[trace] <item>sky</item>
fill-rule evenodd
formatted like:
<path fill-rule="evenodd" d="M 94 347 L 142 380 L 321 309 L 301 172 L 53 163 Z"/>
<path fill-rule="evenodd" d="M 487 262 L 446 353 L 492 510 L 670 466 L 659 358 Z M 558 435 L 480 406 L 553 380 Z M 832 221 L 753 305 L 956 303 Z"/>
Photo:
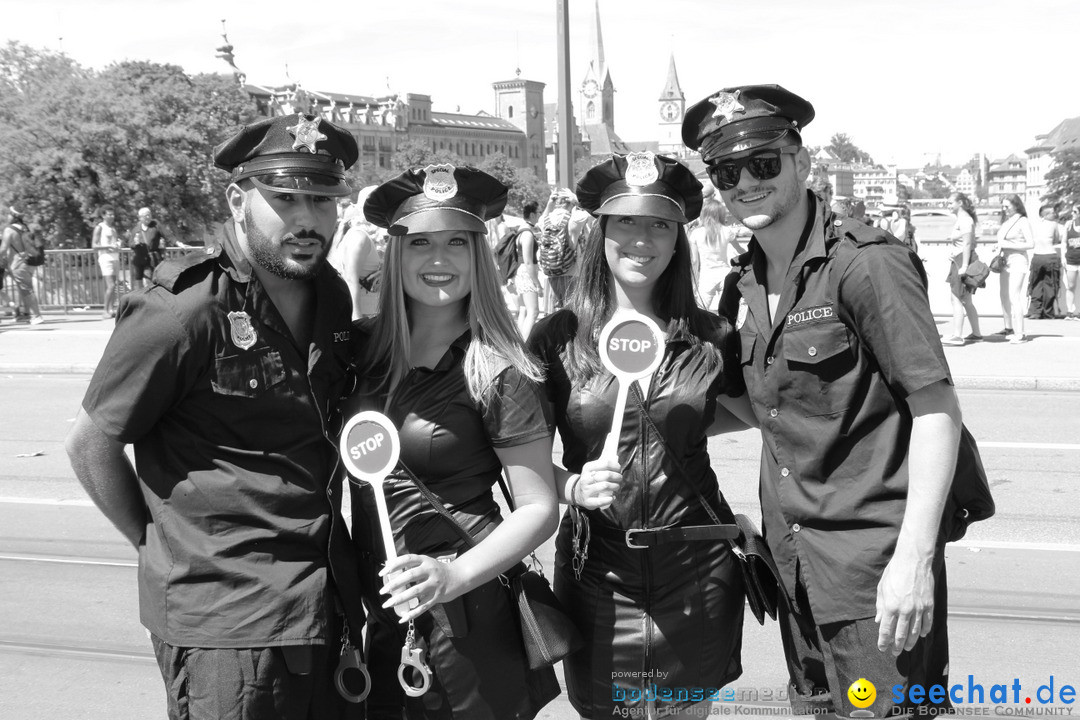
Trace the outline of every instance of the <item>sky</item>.
<path fill-rule="evenodd" d="M 960 165 L 981 151 L 995 158 L 1022 152 L 1065 118 L 1080 116 L 1080 93 L 1076 88 L 1080 3 L 1075 0 L 751 0 L 599 0 L 605 55 L 615 87 L 615 130 L 625 141 L 657 140 L 658 101 L 672 52 L 688 105 L 729 86 L 776 82 L 812 101 L 818 115 L 803 134 L 806 145 L 826 145 L 834 133 L 843 132 L 878 162 L 916 168 L 936 159 Z M 341 3 L 268 0 L 0 0 L 0 39 L 63 52 L 84 66 L 99 68 L 126 59 L 174 63 L 191 73 L 228 71 L 226 64 L 215 57 L 225 19 L 237 62 L 251 83 L 271 85 L 299 82 L 307 89 L 367 95 L 413 92 L 432 95 L 435 111 L 494 111 L 492 82 L 520 77 L 546 83 L 545 102 L 557 101 L 556 0 L 355 0 Z M 572 90 L 575 96 L 591 55 L 591 20 L 597 0 L 569 0 Z"/>

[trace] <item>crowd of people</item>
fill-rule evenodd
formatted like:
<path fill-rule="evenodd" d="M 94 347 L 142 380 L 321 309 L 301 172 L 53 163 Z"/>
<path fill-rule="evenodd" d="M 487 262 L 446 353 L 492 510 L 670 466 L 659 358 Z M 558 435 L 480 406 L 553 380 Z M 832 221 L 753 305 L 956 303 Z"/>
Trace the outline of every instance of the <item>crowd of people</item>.
<path fill-rule="evenodd" d="M 926 271 L 906 243 L 833 209 L 805 185 L 811 162 L 800 132 L 815 116 L 811 103 L 777 85 L 721 89 L 687 110 L 682 141 L 704 159 L 713 189 L 707 192 L 684 163 L 646 151 L 612 156 L 516 219 L 504 213 L 509 188 L 479 169 L 440 164 L 410 169 L 347 202 L 346 171 L 359 157 L 354 136 L 317 116 L 272 117 L 245 127 L 215 149 L 230 214 L 209 251 L 159 263 L 148 286 L 121 298 L 118 321 L 65 444 L 77 477 L 91 498 L 139 553 L 140 610 L 165 684 L 170 718 L 533 718 L 560 692 L 551 663 L 530 663 L 524 651 L 519 604 L 508 590 L 531 551 L 556 532 L 555 596 L 581 638 L 562 660 L 568 700 L 584 719 L 625 713 L 673 718 L 708 710 L 711 699 L 689 689 L 721 688 L 741 675 L 744 599 L 764 598 L 784 648 L 793 713 L 909 715 L 928 699 L 883 692 L 894 686 L 949 684 L 944 542 L 956 531 L 945 511 L 960 441 L 960 411 L 927 298 Z M 762 433 L 760 508 L 764 536 L 737 521 L 724 496 L 726 458 L 709 456 L 708 436 L 752 426 Z M 400 453 L 384 483 L 362 482 L 345 471 L 337 454 L 342 428 L 355 413 L 382 412 L 397 430 Z M 630 312 L 656 323 L 664 342 L 657 370 L 625 388 L 600 358 L 601 328 Z M 744 553 L 750 541 L 773 557 L 772 593 L 754 584 Z M 119 239 L 107 208 L 94 235 L 104 272 Z M 847 689 L 866 679 L 881 690 L 865 703 Z M 957 272 L 970 262 L 970 232 L 959 234 Z M 351 524 L 341 512 L 345 481 L 351 481 Z M 492 489 L 504 481 L 509 513 L 500 508 Z M 659 681 L 672 692 L 644 692 Z"/>

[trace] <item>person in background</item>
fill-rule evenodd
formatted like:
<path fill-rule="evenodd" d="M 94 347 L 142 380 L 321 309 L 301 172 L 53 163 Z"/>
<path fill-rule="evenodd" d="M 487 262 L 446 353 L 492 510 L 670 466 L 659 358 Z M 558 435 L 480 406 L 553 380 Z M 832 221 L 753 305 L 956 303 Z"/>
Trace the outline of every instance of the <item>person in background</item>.
<path fill-rule="evenodd" d="M 363 706 L 347 702 L 335 688 L 334 672 L 349 643 L 356 648 L 364 620 L 356 558 L 340 515 L 341 479 L 336 475 L 338 402 L 350 378 L 350 303 L 344 282 L 323 262 L 335 224 L 334 198 L 351 193 L 344 172 L 359 156 L 353 135 L 318 117 L 295 114 L 265 119 L 245 127 L 215 149 L 214 164 L 230 174 L 224 194 L 230 217 L 222 226 L 221 245 L 162 263 L 147 291 L 126 294 L 103 357 L 97 366 L 65 446 L 76 476 L 95 504 L 137 551 L 140 619 L 147 629 L 164 683 L 170 720 L 204 719 L 353 720 L 363 717 Z M 124 449 L 134 445 L 134 467 Z"/>
<path fill-rule="evenodd" d="M 1026 288 L 1026 279 L 1029 265 L 1028 252 L 1034 245 L 1034 235 L 1022 201 L 1015 193 L 1002 201 L 1001 224 L 997 234 L 997 243 L 994 254 L 1001 252 L 1004 260 L 1004 266 L 1000 274 L 1000 297 L 1005 327 L 996 334 L 1009 337 L 1012 344 L 1027 342 L 1024 325 Z"/>
<path fill-rule="evenodd" d="M 106 285 L 102 317 L 109 318 L 116 317 L 116 279 L 121 243 L 120 235 L 114 225 L 115 219 L 115 212 L 111 205 L 104 205 L 99 210 L 101 221 L 94 227 L 91 246 L 98 252 L 97 261 Z"/>
<path fill-rule="evenodd" d="M 161 232 L 157 222 L 153 219 L 151 210 L 148 206 L 138 210 L 139 222 L 133 230 L 129 239 L 129 246 L 132 251 L 131 266 L 132 285 L 133 289 L 142 288 L 144 279 L 150 279 L 153 269 L 162 261 L 165 242 L 165 238 Z"/>
<path fill-rule="evenodd" d="M 1028 291 L 1030 298 L 1026 319 L 1056 319 L 1055 304 L 1061 283 L 1062 269 L 1065 264 L 1065 230 L 1058 221 L 1056 209 L 1052 204 L 1045 204 L 1040 207 L 1040 219 L 1032 222 L 1033 240 Z"/>
<path fill-rule="evenodd" d="M 538 203 L 531 201 L 524 205 L 522 210 L 525 226 L 520 228 L 517 236 L 518 250 L 521 263 L 513 279 L 514 290 L 519 300 L 517 311 L 517 326 L 523 339 L 528 337 L 539 316 L 539 296 L 541 289 L 539 281 L 539 270 L 537 262 L 538 246 L 536 224 L 538 220 Z"/>
<path fill-rule="evenodd" d="M 700 214 L 689 235 L 692 262 L 695 273 L 699 302 L 704 309 L 711 309 L 722 288 L 724 279 L 730 271 L 729 250 L 737 232 L 731 217 L 718 197 L 712 196 L 704 199 Z"/>
<path fill-rule="evenodd" d="M 1064 237 L 1065 253 L 1065 279 L 1067 320 L 1080 320 L 1080 314 L 1077 302 L 1077 295 L 1080 290 L 1080 202 L 1072 207 L 1072 217 L 1065 227 Z"/>
<path fill-rule="evenodd" d="M 382 261 L 374 239 L 379 229 L 365 220 L 362 210 L 363 204 L 377 186 L 373 185 L 361 190 L 356 204 L 345 207 L 338 232 L 327 256 L 327 262 L 338 271 L 348 286 L 353 306 L 353 319 L 372 316 L 378 311 L 379 297 L 379 277 Z"/>
<path fill-rule="evenodd" d="M 965 194 L 957 192 L 949 197 L 950 209 L 956 216 L 956 222 L 948 238 L 951 244 L 951 260 L 947 281 L 950 287 L 953 315 L 950 335 L 942 339 L 942 345 L 961 346 L 968 340 L 977 342 L 982 340 L 978 315 L 973 303 L 973 294 L 975 290 L 963 281 L 963 277 L 967 270 L 970 262 L 977 259 L 976 240 L 977 214 L 971 201 Z M 965 313 L 973 332 L 965 338 L 963 332 Z"/>
<path fill-rule="evenodd" d="M 0 268 L 7 267 L 19 294 L 19 304 L 16 311 L 16 321 L 20 316 L 20 311 L 25 311 L 24 316 L 31 325 L 38 325 L 44 322 L 33 286 L 35 267 L 26 262 L 29 250 L 30 234 L 22 213 L 14 207 L 8 207 L 8 222 L 3 230 L 0 242 Z M 0 270 L 0 282 L 4 275 Z"/>
<path fill-rule="evenodd" d="M 759 489 L 765 537 L 779 570 L 782 592 L 778 618 L 791 683 L 789 697 L 794 714 L 859 716 L 848 688 L 862 678 L 881 688 L 948 685 L 947 610 L 942 517 L 957 461 L 961 414 L 928 299 L 926 274 L 918 257 L 896 239 L 849 219 L 838 219 L 805 186 L 811 160 L 800 134 L 816 115 L 809 101 L 777 85 L 751 85 L 721 89 L 688 108 L 682 126 L 684 145 L 699 152 L 712 181 L 737 219 L 755 232 L 750 249 L 723 290 L 719 315 L 733 321 L 739 297 L 750 307 L 739 330 L 742 374 L 763 438 Z M 866 710 L 874 717 L 913 714 L 926 697 L 901 699 L 886 690 Z M 947 702 L 927 709 L 946 711 Z"/>
<path fill-rule="evenodd" d="M 530 719 L 559 692 L 552 668 L 530 671 L 525 660 L 517 614 L 499 577 L 555 532 L 558 505 L 551 471 L 551 412 L 540 390 L 541 368 L 528 352 L 503 304 L 485 233 L 487 221 L 499 216 L 507 198 L 507 188 L 494 177 L 474 168 L 442 164 L 409 170 L 377 187 L 363 206 L 368 221 L 389 231 L 380 310 L 375 318 L 356 324 L 360 384 L 344 405 L 345 415 L 372 408 L 384 412 L 399 430 L 402 461 L 386 486 L 361 486 L 353 490 L 354 539 L 363 557 L 375 560 L 365 564 L 366 594 L 371 611 L 367 634 L 374 687 L 368 701 L 368 720 L 506 718 Z M 433 684 L 422 697 L 405 697 L 395 675 L 408 636 L 425 648 Z M 373 492 L 385 492 L 398 559 L 374 573 L 383 558 Z M 504 518 L 491 492 L 505 472 L 515 508 Z M 412 598 L 419 604 L 398 618 L 391 606 L 404 606 Z M 427 497 L 401 466 L 407 467 L 432 495 Z M 472 548 L 459 531 L 475 538 Z M 452 519 L 438 512 L 436 500 Z"/>
<path fill-rule="evenodd" d="M 547 369 L 545 386 L 563 445 L 562 467 L 555 468 L 562 501 L 572 507 L 564 516 L 556 541 L 555 591 L 585 637 L 585 646 L 562 661 L 569 699 L 581 717 L 596 719 L 622 715 L 674 718 L 708 711 L 708 700 L 681 698 L 646 698 L 650 681 L 672 687 L 722 687 L 740 677 L 744 596 L 738 563 L 716 525 L 733 521 L 708 452 L 708 436 L 744 427 L 752 417 L 740 384 L 734 327 L 696 304 L 685 224 L 697 218 L 702 202 L 701 184 L 686 166 L 671 158 L 645 152 L 614 156 L 585 173 L 575 189 L 582 206 L 599 219 L 581 248 L 579 281 L 566 308 L 538 322 L 528 343 Z M 616 457 L 601 456 L 612 421 L 619 383 L 601 363 L 597 347 L 601 328 L 621 310 L 633 310 L 654 320 L 664 333 L 663 362 L 651 377 L 633 383 L 618 436 Z"/>

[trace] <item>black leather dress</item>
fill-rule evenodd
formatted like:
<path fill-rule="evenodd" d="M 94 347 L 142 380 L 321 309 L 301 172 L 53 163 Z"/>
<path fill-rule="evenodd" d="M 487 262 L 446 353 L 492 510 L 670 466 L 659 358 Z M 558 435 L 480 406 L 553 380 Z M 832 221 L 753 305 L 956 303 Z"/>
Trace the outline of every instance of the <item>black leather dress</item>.
<path fill-rule="evenodd" d="M 717 352 L 684 333 L 669 337 L 665 355 L 642 402 L 661 437 L 646 423 L 631 393 L 618 446 L 624 480 L 611 507 L 586 513 L 592 533 L 581 577 L 573 571 L 573 524 L 567 512 L 557 537 L 555 591 L 586 637 L 586 647 L 564 661 L 567 690 L 574 708 L 585 718 L 605 718 L 630 707 L 643 718 L 646 704 L 653 701 L 658 709 L 691 705 L 740 676 L 744 596 L 740 571 L 724 540 L 672 543 L 646 549 L 630 549 L 625 542 L 624 530 L 675 525 L 706 525 L 711 522 L 693 485 L 715 510 L 724 502 L 707 453 L 707 431 L 713 420 L 717 396 L 730 388 Z M 535 328 L 529 345 L 547 368 L 546 388 L 564 447 L 563 466 L 576 473 L 586 461 L 599 456 L 611 423 L 617 390 L 616 380 L 606 371 L 577 386 L 569 380 L 560 355 L 577 322 L 567 310 L 542 320 Z M 678 455 L 682 470 L 672 461 L 668 452 Z M 665 689 L 672 689 L 671 700 L 661 699 Z"/>

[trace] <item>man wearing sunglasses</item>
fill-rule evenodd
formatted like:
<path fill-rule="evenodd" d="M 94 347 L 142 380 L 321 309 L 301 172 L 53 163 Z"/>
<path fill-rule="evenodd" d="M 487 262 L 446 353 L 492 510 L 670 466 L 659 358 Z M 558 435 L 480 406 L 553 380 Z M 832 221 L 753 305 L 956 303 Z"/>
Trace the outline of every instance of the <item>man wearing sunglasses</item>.
<path fill-rule="evenodd" d="M 741 360 L 748 391 L 763 434 L 760 494 L 765 538 L 776 559 L 786 597 L 779 618 L 792 685 L 792 707 L 797 714 L 855 713 L 848 688 L 863 677 L 878 688 L 873 715 L 914 712 L 909 703 L 893 704 L 892 686 L 947 684 L 946 601 L 941 520 L 956 461 L 961 416 L 926 294 L 926 278 L 918 259 L 892 237 L 852 219 L 838 217 L 805 186 L 811 165 L 799 132 L 815 117 L 811 103 L 777 85 L 725 88 L 688 109 L 682 128 L 684 144 L 700 151 L 710 177 L 732 214 L 755 233 L 747 252 L 738 259 L 720 300 L 720 313 L 735 321 L 740 297 L 747 301 L 746 319 L 740 328 Z"/>

